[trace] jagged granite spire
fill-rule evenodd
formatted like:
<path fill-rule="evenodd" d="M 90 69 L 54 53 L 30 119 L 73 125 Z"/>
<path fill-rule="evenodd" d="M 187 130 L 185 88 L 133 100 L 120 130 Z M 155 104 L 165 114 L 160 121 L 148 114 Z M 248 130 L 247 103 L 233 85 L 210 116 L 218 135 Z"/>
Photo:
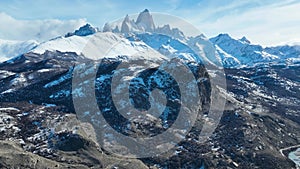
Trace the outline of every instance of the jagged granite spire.
<path fill-rule="evenodd" d="M 146 9 L 144 11 L 139 14 L 136 22 L 136 25 L 140 26 L 138 27 L 140 28 L 147 32 L 153 32 L 155 30 L 155 26 L 152 16 L 149 11 L 150 10 Z"/>
<path fill-rule="evenodd" d="M 136 22 L 134 20 L 130 20 L 129 16 L 127 14 L 123 21 L 121 27 L 121 31 L 122 33 L 139 32 L 154 32 L 155 28 L 155 25 L 152 16 L 149 11 L 150 10 L 146 9 L 138 15 Z"/>
<path fill-rule="evenodd" d="M 103 28 L 103 32 L 111 32 L 112 30 L 111 25 L 110 27 L 109 23 L 105 23 L 104 27 Z"/>
<path fill-rule="evenodd" d="M 167 24 L 161 27 L 156 27 L 153 18 L 148 9 L 143 10 L 145 11 L 140 12 L 136 20 L 136 22 L 134 19 L 130 18 L 128 14 L 126 15 L 121 24 L 105 24 L 103 28 L 103 32 L 107 32 L 126 33 L 124 34 L 133 33 L 145 33 L 143 32 L 155 33 L 164 34 L 181 40 L 185 40 L 186 38 L 184 34 L 180 29 L 176 28 L 171 28 L 171 26 Z"/>
<path fill-rule="evenodd" d="M 127 15 L 129 14 L 127 14 L 122 23 L 121 30 L 122 33 L 128 33 L 132 30 L 131 29 L 134 25 L 130 20 L 129 16 Z"/>

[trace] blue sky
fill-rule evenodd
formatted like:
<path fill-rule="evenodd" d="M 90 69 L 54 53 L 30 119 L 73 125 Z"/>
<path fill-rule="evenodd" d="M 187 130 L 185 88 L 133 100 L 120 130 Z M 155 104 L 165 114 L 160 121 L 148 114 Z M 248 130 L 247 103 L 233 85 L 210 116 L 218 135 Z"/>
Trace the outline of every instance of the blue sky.
<path fill-rule="evenodd" d="M 193 24 L 209 37 L 214 36 L 220 33 L 228 33 L 237 39 L 245 36 L 253 42 L 268 46 L 286 43 L 296 42 L 300 42 L 300 0 L 162 0 L 158 1 L 134 0 L 129 1 L 113 0 L 53 0 L 49 1 L 41 0 L 0 0 L 0 39 L 26 40 L 39 35 L 40 41 L 76 28 L 82 24 L 88 22 L 96 26 L 101 28 L 105 22 L 123 17 L 127 14 L 137 13 L 146 8 L 154 12 L 161 12 L 177 16 L 182 18 Z M 30 30 L 34 32 L 26 32 Z"/>

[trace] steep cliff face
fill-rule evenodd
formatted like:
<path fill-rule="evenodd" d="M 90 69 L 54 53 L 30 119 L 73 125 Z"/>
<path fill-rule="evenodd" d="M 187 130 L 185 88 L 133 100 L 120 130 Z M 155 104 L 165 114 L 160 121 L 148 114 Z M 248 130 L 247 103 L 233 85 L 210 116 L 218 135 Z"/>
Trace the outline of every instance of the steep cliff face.
<path fill-rule="evenodd" d="M 142 29 L 147 32 L 153 32 L 155 29 L 155 27 L 153 19 L 148 9 L 145 9 L 144 11 L 140 13 L 138 17 L 137 16 L 136 25 L 137 25 Z"/>

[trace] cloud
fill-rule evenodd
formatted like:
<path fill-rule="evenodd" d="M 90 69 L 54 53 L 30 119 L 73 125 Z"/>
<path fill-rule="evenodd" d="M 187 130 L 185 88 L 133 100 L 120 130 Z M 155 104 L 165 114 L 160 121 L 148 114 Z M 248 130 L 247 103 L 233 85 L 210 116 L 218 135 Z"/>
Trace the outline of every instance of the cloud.
<path fill-rule="evenodd" d="M 20 20 L 16 19 L 11 16 L 10 16 L 5 13 L 0 13 L 0 39 L 17 40 L 29 40 L 33 39 L 42 42 L 58 36 L 66 34 L 68 32 L 73 31 L 86 23 L 86 19 L 66 20 L 51 19 L 37 20 Z"/>
<path fill-rule="evenodd" d="M 158 2 L 134 0 L 130 1 L 108 0 L 97 1 L 97 0 L 84 1 L 80 0 L 70 1 L 65 1 L 53 0 L 52 5 L 46 5 L 45 1 L 39 0 L 30 0 L 26 1 L 17 0 L 13 1 L 0 1 L 0 10 L 6 13 L 0 13 L 0 39 L 14 39 L 19 40 L 36 39 L 40 41 L 62 35 L 79 27 L 87 21 L 84 19 L 75 19 L 78 18 L 88 18 L 88 21 L 101 28 L 104 23 L 123 17 L 127 14 L 137 13 L 148 7 L 151 11 L 167 13 L 183 18 L 197 27 L 202 32 L 209 37 L 214 36 L 220 33 L 228 33 L 237 38 L 247 36 L 252 42 L 267 45 L 275 45 L 299 40 L 300 34 L 300 11 L 300 4 L 299 0 L 241 0 L 225 0 L 221 1 L 213 0 L 198 0 L 192 1 L 176 0 L 156 1 Z M 59 18 L 57 19 L 50 19 L 44 20 L 44 18 Z M 22 20 L 14 18 L 22 18 Z"/>
<path fill-rule="evenodd" d="M 300 31 L 299 33 L 300 23 L 300 13 L 299 11 L 300 7 L 300 3 L 295 1 L 284 1 L 266 5 L 261 3 L 259 6 L 235 13 L 234 12 L 228 13 L 223 13 L 223 15 L 213 20 L 209 19 L 206 20 L 202 18 L 201 19 L 193 17 L 192 23 L 197 23 L 198 27 L 205 33 L 206 33 L 210 36 L 213 36 L 219 33 L 224 32 L 229 33 L 235 37 L 239 38 L 245 35 L 252 41 L 255 43 L 259 43 L 265 46 L 275 45 L 282 44 L 285 42 L 290 42 L 297 39 L 296 37 L 300 37 Z"/>

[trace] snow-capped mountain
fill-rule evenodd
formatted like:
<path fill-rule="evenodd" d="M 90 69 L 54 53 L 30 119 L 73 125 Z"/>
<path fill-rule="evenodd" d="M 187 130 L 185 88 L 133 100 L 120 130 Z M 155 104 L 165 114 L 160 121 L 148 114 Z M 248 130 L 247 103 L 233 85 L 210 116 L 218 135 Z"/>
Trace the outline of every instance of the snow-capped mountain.
<path fill-rule="evenodd" d="M 85 45 L 88 41 L 88 36 L 83 37 L 81 36 L 73 36 L 67 37 L 61 36 L 48 41 L 42 43 L 37 46 L 32 50 L 30 51 L 32 52 L 41 54 L 47 51 L 53 51 L 70 52 L 74 52 L 78 54 L 80 54 Z"/>
<path fill-rule="evenodd" d="M 271 54 L 279 56 L 280 58 L 285 60 L 286 64 L 300 64 L 300 45 L 296 45 L 292 46 L 288 45 L 283 45 L 285 46 L 269 47 L 265 48 L 265 51 Z"/>
<path fill-rule="evenodd" d="M 87 24 L 72 33 L 39 44 L 28 51 L 22 51 L 14 59 L 0 64 L 0 155 L 9 158 L 0 158 L 0 166 L 6 168 L 43 168 L 47 167 L 54 168 L 177 168 L 248 168 L 291 168 L 295 165 L 285 157 L 288 152 L 285 148 L 300 144 L 299 136 L 300 72 L 299 55 L 300 47 L 296 46 L 263 47 L 259 45 L 253 45 L 247 38 L 235 39 L 226 34 L 222 34 L 209 40 L 203 35 L 188 38 L 177 28 L 172 28 L 168 25 L 156 27 L 149 11 L 145 9 L 136 21 L 128 16 L 118 25 L 105 24 L 102 32 Z M 192 130 L 186 135 L 181 135 L 185 130 L 174 130 L 175 137 L 183 140 L 168 153 L 143 159 L 122 159 L 99 147 L 96 132 L 97 127 L 103 127 L 100 133 L 102 141 L 109 146 L 116 141 L 125 142 L 105 131 L 115 130 L 129 137 L 145 137 L 158 135 L 168 130 L 176 119 L 185 120 L 177 115 L 180 109 L 187 110 L 184 115 L 195 112 L 199 114 Z M 160 70 L 156 61 L 178 59 L 184 61 L 195 77 L 196 86 L 191 85 L 190 81 L 179 83 L 170 75 Z M 217 129 L 207 142 L 199 142 L 199 134 L 205 123 L 209 127 L 215 122 L 208 113 L 211 105 L 211 101 L 215 96 L 226 97 L 226 105 Z M 160 116 L 146 114 L 146 118 L 134 117 L 128 119 L 123 116 L 130 114 L 136 109 L 147 110 L 153 107 L 151 92 L 157 89 L 164 91 L 166 102 L 165 108 Z M 221 88 L 213 93 L 212 78 L 203 63 L 214 64 L 222 63 L 225 69 L 227 88 Z M 76 102 L 76 98 L 85 101 L 95 97 L 97 103 L 95 112 L 90 111 L 94 103 Z M 192 101 L 195 109 L 190 109 L 183 104 L 184 99 Z M 97 59 L 102 59 L 95 77 L 93 70 Z M 201 100 L 191 99 L 198 87 Z M 98 119 L 101 112 L 108 125 L 102 125 Z M 117 103 L 111 97 L 115 94 L 120 94 L 122 99 Z M 75 105 L 88 110 L 82 113 L 75 112 Z M 140 71 L 140 66 L 151 63 L 150 69 Z M 112 85 L 114 77 L 121 82 L 114 89 Z M 180 85 L 187 87 L 189 92 L 180 93 Z M 114 103 L 121 105 L 125 113 L 121 114 Z M 127 147 L 117 146 L 118 151 L 128 152 Z M 168 69 L 177 69 L 176 64 L 168 64 Z M 89 123 L 82 123 L 79 118 L 90 119 Z M 79 75 L 78 83 L 74 84 L 74 75 Z M 126 68 L 116 69 L 120 64 L 124 64 Z M 137 64 L 130 64 L 129 59 L 135 60 Z M 123 95 L 129 89 L 130 93 L 128 97 Z M 91 93 L 86 91 L 91 88 L 96 90 Z M 163 144 L 155 147 L 163 147 L 169 145 Z M 125 98 L 130 98 L 130 102 L 126 102 Z M 219 75 L 216 70 L 215 77 Z M 121 74 L 125 70 L 127 74 Z"/>
<path fill-rule="evenodd" d="M 39 44 L 37 42 L 32 40 L 30 41 L 19 41 L 5 40 L 1 40 L 0 38 L 0 62 L 3 62 L 8 60 L 12 58 L 20 55 L 26 53 L 31 50 Z"/>
<path fill-rule="evenodd" d="M 180 40 L 185 41 L 186 39 L 186 38 L 183 32 L 181 31 L 179 30 L 181 29 L 175 28 L 171 28 L 169 24 L 167 24 L 161 27 L 158 26 L 155 30 L 155 33 L 162 34 L 164 34 Z"/>
<path fill-rule="evenodd" d="M 42 54 L 47 51 L 51 51 L 56 52 L 54 51 L 67 52 L 73 52 L 78 55 L 82 55 L 90 59 L 97 60 L 105 58 L 117 58 L 122 55 L 127 56 L 131 56 L 127 59 L 141 59 L 143 58 L 152 60 L 161 59 L 167 59 L 166 56 L 161 55 L 160 53 L 153 49 L 142 41 L 128 40 L 124 36 L 110 32 L 99 32 L 89 36 L 80 36 L 60 37 L 47 42 L 41 44 L 31 51 L 32 52 Z"/>
<path fill-rule="evenodd" d="M 300 51 L 298 46 L 289 46 L 267 47 L 265 48 L 259 45 L 255 45 L 250 42 L 246 37 L 239 39 L 234 39 L 227 34 L 221 34 L 215 37 L 209 39 L 215 45 L 218 52 L 222 60 L 224 67 L 230 68 L 237 67 L 252 67 L 256 65 L 273 63 L 274 64 L 284 64 L 288 62 L 296 64 L 299 59 L 300 55 Z"/>
<path fill-rule="evenodd" d="M 103 28 L 103 32 L 126 33 L 124 34 L 136 33 L 134 34 L 143 33 L 154 33 L 167 35 L 174 38 L 184 41 L 186 40 L 186 38 L 182 31 L 177 28 L 173 28 L 168 24 L 161 26 L 157 26 L 156 28 L 153 18 L 148 9 L 146 9 L 140 13 L 139 14 L 135 22 L 134 18 L 130 18 L 127 14 L 121 23 L 106 23 Z"/>
<path fill-rule="evenodd" d="M 298 64 L 300 61 L 299 57 L 300 53 L 300 46 L 290 46 L 264 47 L 252 44 L 246 37 L 239 39 L 235 39 L 226 34 L 221 34 L 215 37 L 208 39 L 202 34 L 194 37 L 186 37 L 180 29 L 176 28 L 172 28 L 169 24 L 156 26 L 149 10 L 146 9 L 137 16 L 136 20 L 126 15 L 122 22 L 117 23 L 106 23 L 103 28 L 103 32 L 89 24 L 84 25 L 78 29 L 63 36 L 55 38 L 39 44 L 34 41 L 30 41 L 24 42 L 0 40 L 0 63 L 30 51 L 42 54 L 47 51 L 74 52 L 79 55 L 87 52 L 86 45 L 96 46 L 91 42 L 90 38 L 94 36 L 101 37 L 97 45 L 103 45 L 112 46 L 117 45 L 114 50 L 120 51 L 119 49 L 126 47 L 128 52 L 122 50 L 126 56 L 134 52 L 141 52 L 142 47 L 143 48 L 153 52 L 155 51 L 170 58 L 178 57 L 187 61 L 199 62 L 232 68 L 251 67 L 262 64 Z M 108 50 L 104 46 L 102 53 Z M 95 56 L 90 58 L 97 59 Z M 97 57 L 102 59 L 103 56 Z M 108 56 L 111 57 L 118 57 L 116 56 Z"/>
<path fill-rule="evenodd" d="M 86 24 L 78 29 L 71 33 L 66 34 L 65 36 L 57 37 L 48 41 L 40 43 L 34 40 L 24 41 L 4 40 L 0 39 L 0 62 L 3 62 L 9 60 L 13 58 L 21 55 L 28 52 L 33 51 L 38 53 L 41 52 L 43 53 L 47 50 L 53 50 L 66 51 L 75 52 L 79 54 L 86 43 L 88 39 L 89 38 L 84 38 L 95 33 L 99 31 L 98 28 L 96 28 L 90 25 L 91 24 Z"/>
<path fill-rule="evenodd" d="M 117 24 L 117 25 L 110 23 L 106 23 L 103 29 L 103 32 L 112 32 L 110 31 L 117 33 L 135 33 L 150 32 L 154 32 L 156 27 L 155 26 L 152 16 L 147 8 L 145 10 L 141 12 L 138 16 L 136 22 L 133 18 L 132 20 L 127 14 L 124 19 L 121 23 L 121 25 Z"/>
<path fill-rule="evenodd" d="M 74 52 L 79 55 L 81 54 L 88 58 L 96 60 L 106 57 L 107 58 L 114 58 L 119 57 L 119 55 L 131 56 L 127 59 L 133 58 L 138 54 L 140 58 L 143 57 L 147 59 L 154 60 L 158 58 L 165 59 L 179 58 L 184 60 L 187 62 L 193 62 L 202 63 L 206 62 L 212 64 L 215 62 L 210 60 L 216 56 L 209 56 L 209 52 L 214 54 L 213 46 L 205 36 L 199 36 L 196 38 L 190 39 L 185 37 L 183 33 L 177 28 L 172 28 L 168 25 L 164 25 L 163 27 L 155 27 L 155 26 L 152 16 L 148 10 L 145 10 L 139 14 L 136 21 L 127 15 L 121 23 L 121 31 L 118 26 L 114 28 L 105 23 L 105 25 L 102 32 L 98 32 L 97 29 L 88 24 L 80 28 L 74 32 L 62 37 L 58 37 L 49 41 L 42 43 L 31 52 L 42 54 L 47 51 Z M 192 43 L 193 48 L 191 48 L 189 43 Z M 210 52 L 206 50 L 210 48 Z"/>
<path fill-rule="evenodd" d="M 226 34 L 221 34 L 208 40 L 203 34 L 195 37 L 186 37 L 183 32 L 176 28 L 171 28 L 168 24 L 156 27 L 152 17 L 148 10 L 145 10 L 139 14 L 137 22 L 127 15 L 124 19 L 121 25 L 114 23 L 106 23 L 103 29 L 104 32 L 125 33 L 128 37 L 146 33 L 148 34 L 139 38 L 140 41 L 144 41 L 148 45 L 154 48 L 163 54 L 173 55 L 177 52 L 177 57 L 184 58 L 183 55 L 187 58 L 193 58 L 192 60 L 197 62 L 202 61 L 206 63 L 225 67 L 226 68 L 232 68 L 251 67 L 262 64 L 297 64 L 299 61 L 299 47 L 295 46 L 289 46 L 267 47 L 265 48 L 259 45 L 252 44 L 245 36 L 240 39 L 235 39 Z M 166 35 L 178 41 L 177 45 L 161 40 L 165 38 L 161 35 Z M 174 50 L 180 46 L 188 46 L 194 52 L 188 52 L 184 54 L 185 49 L 181 50 Z M 202 56 L 190 56 L 195 54 L 195 53 Z M 138 25 L 142 22 L 144 26 Z M 150 38 L 154 36 L 156 37 L 156 39 Z"/>

